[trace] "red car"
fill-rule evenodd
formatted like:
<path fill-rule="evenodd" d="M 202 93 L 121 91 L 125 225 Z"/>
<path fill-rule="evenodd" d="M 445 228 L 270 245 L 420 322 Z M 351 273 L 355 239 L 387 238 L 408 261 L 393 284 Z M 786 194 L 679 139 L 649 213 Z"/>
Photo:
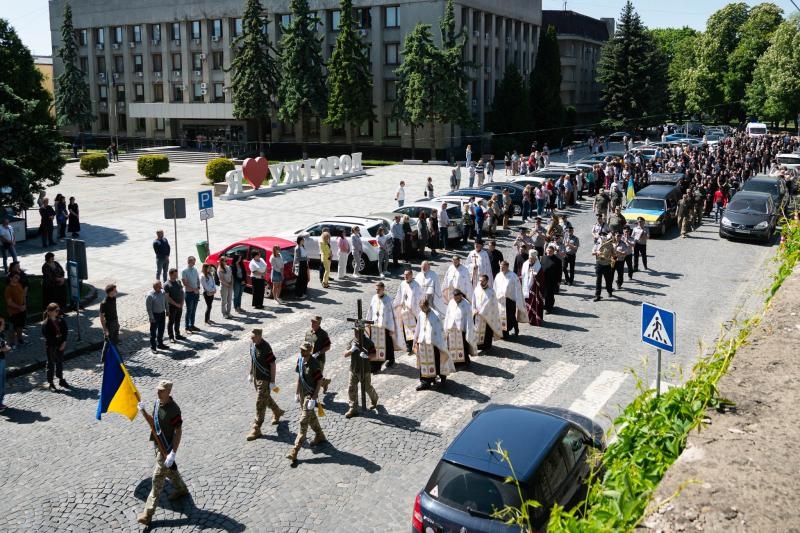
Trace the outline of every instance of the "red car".
<path fill-rule="evenodd" d="M 272 294 L 271 273 L 271 264 L 272 250 L 274 246 L 279 246 L 284 263 L 284 288 L 292 288 L 297 280 L 293 270 L 293 260 L 296 243 L 279 237 L 264 236 L 244 239 L 231 244 L 222 250 L 211 254 L 206 258 L 205 263 L 216 266 L 221 256 L 225 258 L 229 266 L 232 262 L 233 256 L 238 253 L 242 254 L 246 274 L 245 287 L 248 291 L 252 289 L 249 267 L 249 262 L 254 252 L 258 251 L 268 266 L 266 276 L 266 297 L 270 298 Z"/>

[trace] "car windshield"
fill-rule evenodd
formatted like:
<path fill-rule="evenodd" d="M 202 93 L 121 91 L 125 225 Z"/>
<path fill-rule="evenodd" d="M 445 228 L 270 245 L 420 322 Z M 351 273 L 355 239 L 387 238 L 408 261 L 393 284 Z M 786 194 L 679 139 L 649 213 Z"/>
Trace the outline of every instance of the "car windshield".
<path fill-rule="evenodd" d="M 763 180 L 752 180 L 748 181 L 742 189 L 744 191 L 761 192 L 768 193 L 774 195 L 778 194 L 778 186 L 776 180 Z"/>
<path fill-rule="evenodd" d="M 375 237 L 378 235 L 378 231 L 380 227 L 384 227 L 388 232 L 388 226 L 384 223 L 379 223 L 366 228 L 370 236 Z"/>
<path fill-rule="evenodd" d="M 765 199 L 747 198 L 734 196 L 728 205 L 728 210 L 739 212 L 760 213 L 767 213 L 767 203 Z"/>
<path fill-rule="evenodd" d="M 289 246 L 281 249 L 281 256 L 284 261 L 284 263 L 289 264 L 293 263 L 294 258 L 294 254 L 295 246 Z"/>
<path fill-rule="evenodd" d="M 767 132 L 766 128 L 756 127 L 752 127 L 748 129 L 750 134 L 759 135 L 765 135 Z"/>
<path fill-rule="evenodd" d="M 445 461 L 441 461 L 432 475 L 424 491 L 433 498 L 450 507 L 466 512 L 483 515 L 491 515 L 507 506 L 520 507 L 520 500 L 516 487 L 512 484 L 506 484 L 503 479 L 481 472 L 468 469 Z"/>
<path fill-rule="evenodd" d="M 636 209 L 648 211 L 665 211 L 665 204 L 663 200 L 654 199 L 638 198 L 634 198 L 628 205 L 628 209 Z"/>
<path fill-rule="evenodd" d="M 776 162 L 780 165 L 795 165 L 800 164 L 800 157 L 796 156 L 785 156 L 778 155 L 776 158 Z"/>

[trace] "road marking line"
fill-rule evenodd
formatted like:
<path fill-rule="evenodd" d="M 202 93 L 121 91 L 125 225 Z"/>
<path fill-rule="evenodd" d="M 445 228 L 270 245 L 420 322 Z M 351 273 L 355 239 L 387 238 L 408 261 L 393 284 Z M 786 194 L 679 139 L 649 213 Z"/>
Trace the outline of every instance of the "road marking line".
<path fill-rule="evenodd" d="M 512 405 L 526 405 L 541 404 L 576 372 L 580 366 L 562 361 L 557 361 L 546 369 L 542 376 L 538 378 L 521 392 L 505 403 Z"/>
<path fill-rule="evenodd" d="M 569 409 L 590 418 L 594 418 L 623 383 L 628 376 L 626 373 L 607 370 L 601 373 L 583 392 L 580 398 L 576 399 L 571 405 Z"/>

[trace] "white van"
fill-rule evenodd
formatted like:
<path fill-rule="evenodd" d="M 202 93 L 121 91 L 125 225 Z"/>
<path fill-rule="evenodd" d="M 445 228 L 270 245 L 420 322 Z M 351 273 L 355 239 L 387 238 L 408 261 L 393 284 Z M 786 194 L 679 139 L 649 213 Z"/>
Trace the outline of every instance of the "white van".
<path fill-rule="evenodd" d="M 746 125 L 745 131 L 750 138 L 763 136 L 767 134 L 767 128 L 766 124 L 762 123 L 755 122 L 751 122 Z"/>

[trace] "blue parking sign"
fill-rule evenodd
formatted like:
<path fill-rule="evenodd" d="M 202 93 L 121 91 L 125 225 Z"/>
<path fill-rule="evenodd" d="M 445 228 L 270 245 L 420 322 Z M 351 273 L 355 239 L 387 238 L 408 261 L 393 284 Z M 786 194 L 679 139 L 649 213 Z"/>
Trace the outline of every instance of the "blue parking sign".
<path fill-rule="evenodd" d="M 641 339 L 644 343 L 649 344 L 657 348 L 671 353 L 675 353 L 675 327 L 676 321 L 674 312 L 651 305 L 652 304 L 642 303 Z"/>
<path fill-rule="evenodd" d="M 199 191 L 198 193 L 199 209 L 202 210 L 209 209 L 213 208 L 213 190 L 205 190 L 203 191 Z"/>

